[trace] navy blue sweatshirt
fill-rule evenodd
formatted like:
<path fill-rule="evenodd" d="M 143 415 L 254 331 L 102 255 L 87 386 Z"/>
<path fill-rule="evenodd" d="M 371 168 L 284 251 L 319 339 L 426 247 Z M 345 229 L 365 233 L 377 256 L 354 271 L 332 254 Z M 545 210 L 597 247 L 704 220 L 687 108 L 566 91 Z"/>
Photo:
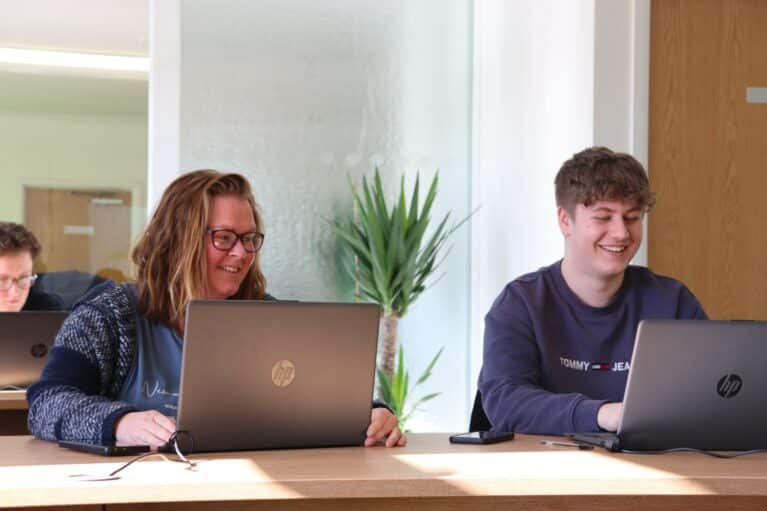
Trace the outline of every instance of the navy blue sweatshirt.
<path fill-rule="evenodd" d="M 702 306 L 690 291 L 679 281 L 654 274 L 646 267 L 628 266 L 621 288 L 606 307 L 592 307 L 583 303 L 567 285 L 561 274 L 561 261 L 518 278 L 507 285 L 492 306 L 485 319 L 483 366 L 479 378 L 479 386 L 485 411 L 494 429 L 539 434 L 598 431 L 597 412 L 602 403 L 622 401 L 638 322 L 643 319 L 707 319 Z"/>

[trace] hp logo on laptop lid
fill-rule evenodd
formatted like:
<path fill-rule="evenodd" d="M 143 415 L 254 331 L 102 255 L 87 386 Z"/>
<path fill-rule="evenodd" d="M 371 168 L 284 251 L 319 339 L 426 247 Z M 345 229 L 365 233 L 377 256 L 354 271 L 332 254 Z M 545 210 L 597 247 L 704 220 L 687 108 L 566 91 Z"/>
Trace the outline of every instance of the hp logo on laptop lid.
<path fill-rule="evenodd" d="M 281 360 L 274 364 L 272 371 L 272 380 L 276 387 L 286 387 L 293 382 L 295 375 L 295 366 L 290 360 Z"/>
<path fill-rule="evenodd" d="M 46 355 L 48 350 L 46 345 L 41 343 L 37 343 L 32 345 L 30 349 L 30 354 L 35 358 L 41 358 Z"/>
<path fill-rule="evenodd" d="M 735 374 L 727 374 L 718 381 L 717 388 L 717 393 L 722 397 L 727 398 L 731 398 L 738 394 L 738 393 L 742 387 L 742 381 L 741 377 Z"/>

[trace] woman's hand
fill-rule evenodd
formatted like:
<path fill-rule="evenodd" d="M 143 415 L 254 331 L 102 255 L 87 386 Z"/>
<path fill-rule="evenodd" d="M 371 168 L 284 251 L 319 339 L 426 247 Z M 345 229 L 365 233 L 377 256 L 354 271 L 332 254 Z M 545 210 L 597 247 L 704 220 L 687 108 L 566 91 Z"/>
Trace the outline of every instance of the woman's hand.
<path fill-rule="evenodd" d="M 157 448 L 166 444 L 176 429 L 176 423 L 174 419 L 154 410 L 149 410 L 140 412 L 131 412 L 124 415 L 118 419 L 115 428 L 115 435 L 117 443 L 132 445 L 148 445 L 153 448 Z"/>
<path fill-rule="evenodd" d="M 406 445 L 406 437 L 400 430 L 398 426 L 398 418 L 385 408 L 374 408 L 371 413 L 371 423 L 367 431 L 367 437 L 364 444 L 367 448 L 378 444 L 383 444 L 387 447 L 402 446 Z"/>

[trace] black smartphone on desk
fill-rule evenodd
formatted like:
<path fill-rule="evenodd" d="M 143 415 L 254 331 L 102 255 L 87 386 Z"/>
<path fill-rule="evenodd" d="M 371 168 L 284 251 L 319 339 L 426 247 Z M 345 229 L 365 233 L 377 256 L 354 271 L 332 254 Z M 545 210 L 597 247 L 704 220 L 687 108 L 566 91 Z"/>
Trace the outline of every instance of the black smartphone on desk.
<path fill-rule="evenodd" d="M 124 445 L 108 444 L 104 445 L 73 441 L 58 441 L 60 447 L 106 456 L 127 456 L 151 451 L 149 445 Z"/>
<path fill-rule="evenodd" d="M 450 443 L 477 444 L 488 444 L 511 440 L 514 438 L 514 432 L 481 431 L 452 435 L 449 437 Z"/>

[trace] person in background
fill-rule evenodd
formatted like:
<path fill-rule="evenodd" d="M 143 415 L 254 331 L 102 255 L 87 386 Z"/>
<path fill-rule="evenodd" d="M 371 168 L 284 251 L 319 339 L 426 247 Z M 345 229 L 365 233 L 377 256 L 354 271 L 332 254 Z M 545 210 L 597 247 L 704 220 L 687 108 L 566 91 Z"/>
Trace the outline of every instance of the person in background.
<path fill-rule="evenodd" d="M 137 275 L 135 284 L 117 284 L 110 281 L 94 288 L 76 305 L 57 336 L 40 380 L 26 391 L 29 404 L 28 425 L 33 435 L 46 440 L 73 440 L 104 444 L 115 442 L 159 446 L 166 444 L 175 430 L 175 411 L 177 407 L 186 306 L 193 299 L 263 300 L 272 298 L 266 293 L 266 280 L 260 268 L 259 254 L 264 238 L 264 225 L 247 179 L 241 175 L 200 169 L 180 176 L 166 189 L 132 253 Z M 365 446 L 383 444 L 390 447 L 405 444 L 405 438 L 399 430 L 396 417 L 381 403 L 374 403 Z M 151 392 L 143 386 L 143 381 L 153 381 L 167 392 Z"/>
<path fill-rule="evenodd" d="M 33 233 L 21 224 L 9 222 L 0 222 L 0 312 L 18 312 L 22 310 L 60 310 L 62 305 L 55 295 L 45 293 L 34 285 L 38 277 L 33 270 L 34 262 L 41 251 L 41 245 Z"/>
<path fill-rule="evenodd" d="M 558 224 L 565 241 L 564 257 L 559 261 L 510 282 L 496 299 L 485 319 L 484 356 L 479 382 L 483 407 L 494 430 L 544 434 L 562 434 L 566 432 L 616 431 L 638 323 L 644 319 L 706 319 L 706 314 L 695 296 L 679 281 L 655 274 L 647 268 L 628 265 L 642 242 L 644 215 L 649 212 L 654 202 L 645 170 L 634 157 L 602 147 L 593 147 L 577 153 L 562 165 L 555 179 Z"/>

